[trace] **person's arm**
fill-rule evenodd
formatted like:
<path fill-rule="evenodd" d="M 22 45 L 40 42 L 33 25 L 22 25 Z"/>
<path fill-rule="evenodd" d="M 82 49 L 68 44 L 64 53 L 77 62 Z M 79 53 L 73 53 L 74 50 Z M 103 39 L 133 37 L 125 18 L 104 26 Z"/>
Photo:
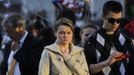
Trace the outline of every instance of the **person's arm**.
<path fill-rule="evenodd" d="M 44 50 L 42 54 L 41 59 L 39 65 L 39 70 L 38 75 L 50 75 L 50 59 L 49 55 L 48 50 Z"/>
<path fill-rule="evenodd" d="M 89 69 L 91 74 L 95 74 L 101 71 L 102 71 L 102 69 L 106 67 L 107 66 L 108 66 L 107 62 L 105 61 L 95 64 L 91 64 L 89 65 Z"/>
<path fill-rule="evenodd" d="M 114 51 L 108 58 L 108 59 L 102 62 L 95 64 L 90 64 L 89 67 L 91 73 L 94 74 L 95 74 L 101 71 L 106 67 L 111 65 L 116 62 L 120 60 L 122 60 L 122 58 L 120 58 L 123 54 L 123 53 L 116 51 Z"/>

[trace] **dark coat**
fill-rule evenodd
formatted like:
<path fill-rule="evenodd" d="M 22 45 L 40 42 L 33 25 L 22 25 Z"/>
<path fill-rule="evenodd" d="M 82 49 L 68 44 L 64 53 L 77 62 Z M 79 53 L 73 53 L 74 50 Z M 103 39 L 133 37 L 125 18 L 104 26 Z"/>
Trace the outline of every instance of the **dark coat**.
<path fill-rule="evenodd" d="M 19 64 L 19 68 L 21 73 L 21 75 L 37 75 L 38 73 L 38 68 L 40 59 L 43 49 L 43 44 L 36 38 L 28 34 L 25 40 L 24 41 L 23 45 L 22 46 L 16 53 L 14 56 L 14 60 L 15 58 Z M 8 63 L 7 63 L 9 55 L 10 55 L 11 49 L 11 42 L 9 42 L 6 46 L 4 52 L 4 60 L 1 67 L 1 75 L 6 75 L 6 73 L 8 69 Z"/>

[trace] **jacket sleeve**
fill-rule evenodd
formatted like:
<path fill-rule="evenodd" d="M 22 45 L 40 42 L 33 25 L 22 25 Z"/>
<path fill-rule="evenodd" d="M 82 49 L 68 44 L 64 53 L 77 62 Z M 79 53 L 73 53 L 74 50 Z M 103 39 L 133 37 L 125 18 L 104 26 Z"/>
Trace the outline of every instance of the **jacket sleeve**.
<path fill-rule="evenodd" d="M 44 49 L 43 53 L 42 54 L 41 59 L 39 65 L 39 70 L 38 75 L 50 75 L 50 59 L 48 50 Z"/>

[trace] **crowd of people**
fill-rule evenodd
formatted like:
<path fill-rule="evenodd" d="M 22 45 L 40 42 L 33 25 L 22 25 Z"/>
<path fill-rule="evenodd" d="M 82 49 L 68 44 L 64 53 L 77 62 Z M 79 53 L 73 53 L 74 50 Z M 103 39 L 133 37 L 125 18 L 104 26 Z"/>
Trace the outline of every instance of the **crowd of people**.
<path fill-rule="evenodd" d="M 134 44 L 134 31 L 133 29 L 134 25 L 134 21 L 131 22 L 125 25 L 124 27 L 120 28 L 123 21 L 123 7 L 119 2 L 115 1 L 108 1 L 104 4 L 102 14 L 102 18 L 103 22 L 102 27 L 98 27 L 97 24 L 88 19 L 83 18 L 77 15 L 74 10 L 75 6 L 71 6 L 72 4 L 58 6 L 57 3 L 64 3 L 61 1 L 57 2 L 53 1 L 58 8 L 59 13 L 57 13 L 56 21 L 54 27 L 49 26 L 46 20 L 43 19 L 41 15 L 36 15 L 31 22 L 27 22 L 24 16 L 20 13 L 14 13 L 3 19 L 1 23 L 0 38 L 0 75 L 134 75 Z M 84 6 L 84 5 L 81 1 L 75 5 L 80 9 L 76 11 L 78 14 L 79 10 L 84 11 L 80 8 Z M 84 22 L 82 26 L 77 24 L 81 18 Z M 11 38 L 4 40 L 6 35 L 6 38 Z M 76 5 L 80 5 L 80 7 Z"/>

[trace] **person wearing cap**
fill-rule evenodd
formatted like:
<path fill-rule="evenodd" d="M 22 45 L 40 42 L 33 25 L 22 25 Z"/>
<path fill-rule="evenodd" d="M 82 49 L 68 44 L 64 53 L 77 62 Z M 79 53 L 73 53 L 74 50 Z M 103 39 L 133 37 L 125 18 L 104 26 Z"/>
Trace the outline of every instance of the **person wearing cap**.
<path fill-rule="evenodd" d="M 56 21 L 55 30 L 55 35 L 57 38 L 54 44 L 47 46 L 45 48 L 42 54 L 39 66 L 39 70 L 38 75 L 89 75 L 89 72 L 85 57 L 84 53 L 84 49 L 80 47 L 74 46 L 73 41 L 73 34 L 74 28 L 73 30 L 73 25 L 72 21 L 66 18 L 61 18 Z"/>
<path fill-rule="evenodd" d="M 103 24 L 102 28 L 99 29 L 96 34 L 91 36 L 86 42 L 84 46 L 85 55 L 87 59 L 87 61 L 91 75 L 134 75 L 134 70 L 133 72 L 134 66 L 134 50 L 132 42 L 130 38 L 123 33 L 119 31 L 119 26 L 120 26 L 122 21 L 123 9 L 121 4 L 117 1 L 108 1 L 104 4 L 103 9 L 103 15 L 102 13 L 103 19 Z"/>

